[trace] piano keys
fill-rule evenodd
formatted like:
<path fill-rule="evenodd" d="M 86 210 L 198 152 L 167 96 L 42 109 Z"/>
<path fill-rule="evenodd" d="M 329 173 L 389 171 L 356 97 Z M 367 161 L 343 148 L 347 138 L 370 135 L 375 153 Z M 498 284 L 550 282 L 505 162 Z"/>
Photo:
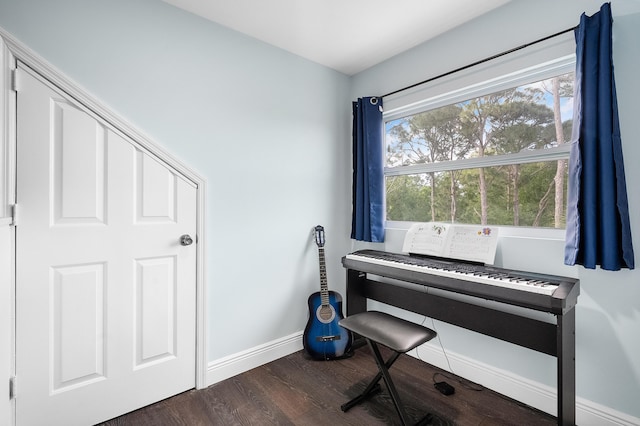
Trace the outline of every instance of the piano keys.
<path fill-rule="evenodd" d="M 491 266 L 423 256 L 402 254 L 373 250 L 361 250 L 345 256 L 342 261 L 344 268 L 352 269 L 463 294 L 506 303 L 546 312 L 556 313 L 573 306 L 579 290 L 578 279 L 521 271 L 515 271 Z"/>
<path fill-rule="evenodd" d="M 454 262 L 443 259 L 437 259 L 369 250 L 365 250 L 346 255 L 347 259 L 406 269 L 424 273 L 444 276 L 469 281 L 549 295 L 553 294 L 560 284 L 558 280 L 550 277 L 534 276 L 529 273 L 510 271 L 498 268 L 462 262 Z"/>

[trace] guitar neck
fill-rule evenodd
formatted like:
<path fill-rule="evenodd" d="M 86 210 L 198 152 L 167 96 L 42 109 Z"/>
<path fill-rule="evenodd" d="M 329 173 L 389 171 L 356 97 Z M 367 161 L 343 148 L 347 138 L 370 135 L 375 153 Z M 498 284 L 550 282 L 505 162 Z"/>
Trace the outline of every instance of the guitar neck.
<path fill-rule="evenodd" d="M 321 301 L 322 305 L 329 305 L 329 296 L 328 289 L 326 268 L 324 248 L 319 246 L 319 259 L 320 275 L 321 291 L 320 289 L 321 295 Z"/>

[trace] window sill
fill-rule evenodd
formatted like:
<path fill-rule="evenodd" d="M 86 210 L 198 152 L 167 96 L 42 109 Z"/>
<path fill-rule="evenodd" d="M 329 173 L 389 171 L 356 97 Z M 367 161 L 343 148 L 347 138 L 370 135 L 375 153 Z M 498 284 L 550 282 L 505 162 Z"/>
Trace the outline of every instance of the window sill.
<path fill-rule="evenodd" d="M 539 239 L 544 239 L 564 241 L 565 237 L 565 229 L 543 228 L 526 227 L 506 226 L 496 226 L 499 230 L 499 236 L 502 237 L 528 238 Z M 389 230 L 406 231 L 416 222 L 400 221 L 387 221 L 385 225 L 385 229 Z"/>

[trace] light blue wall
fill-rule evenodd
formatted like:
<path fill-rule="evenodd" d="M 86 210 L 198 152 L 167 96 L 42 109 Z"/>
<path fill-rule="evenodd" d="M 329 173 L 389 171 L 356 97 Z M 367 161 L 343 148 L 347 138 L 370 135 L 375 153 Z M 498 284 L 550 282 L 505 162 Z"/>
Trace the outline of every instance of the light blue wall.
<path fill-rule="evenodd" d="M 559 274 L 564 268 L 567 275 L 580 277 L 581 291 L 577 308 L 577 333 L 576 380 L 578 397 L 640 418 L 640 289 L 640 271 L 602 272 L 562 266 L 563 241 L 522 238 L 501 238 L 500 260 L 506 268 L 532 268 Z M 533 2 L 514 1 L 476 20 L 361 73 L 352 78 L 351 97 L 381 95 L 474 62 L 512 48 L 575 26 L 582 12 L 595 13 L 601 5 L 601 1 L 563 1 L 545 0 Z M 640 3 L 632 0 L 613 0 L 611 5 L 614 18 L 614 58 L 632 229 L 636 250 L 636 264 L 640 254 L 640 193 L 637 188 L 640 177 L 640 146 L 637 142 L 640 129 L 639 113 L 640 85 L 636 74 L 640 66 Z M 520 376 L 555 387 L 555 359 L 443 324 L 438 325 L 445 349 L 495 367 L 511 371 Z M 401 250 L 402 231 L 391 231 L 385 249 L 392 251 Z"/>
<path fill-rule="evenodd" d="M 327 260 L 330 287 L 344 292 L 344 273 L 338 259 L 351 248 L 348 238 L 350 219 L 350 101 L 358 96 L 383 94 L 577 24 L 580 13 L 597 11 L 601 1 L 513 1 L 481 18 L 351 78 L 178 10 L 158 0 L 19 0 L 0 0 L 0 25 L 207 179 L 207 275 L 209 322 L 209 360 L 215 360 L 300 331 L 306 320 L 306 296 L 317 288 L 317 253 L 310 234 L 311 227 L 322 223 L 327 228 Z M 640 338 L 640 272 L 634 271 L 611 273 L 578 269 L 582 289 L 577 310 L 577 396 L 640 418 Z M 640 37 L 640 13 L 637 0 L 613 0 L 616 72 L 634 241 L 640 253 L 640 195 L 633 185 L 640 180 L 640 144 L 635 143 L 640 130 L 637 101 L 640 97 L 638 41 Z M 552 386 L 555 382 L 555 360 L 457 329 L 443 325 L 438 328 L 447 349 Z M 502 243 L 510 248 L 503 258 L 504 266 L 523 266 L 523 252 L 546 268 L 561 269 L 561 257 L 562 242 L 513 239 Z M 388 249 L 397 250 L 398 231 L 391 231 Z"/>
<path fill-rule="evenodd" d="M 317 250 L 311 238 L 311 228 L 319 223 L 326 227 L 329 286 L 344 293 L 344 273 L 338 260 L 348 249 L 348 228 L 350 224 L 350 108 L 347 76 L 212 23 L 157 0 L 67 0 L 1 0 L 0 9 L 1 26 L 197 172 L 207 180 L 206 255 L 209 323 L 208 360 L 219 359 L 303 330 L 307 320 L 307 295 L 319 289 Z"/>

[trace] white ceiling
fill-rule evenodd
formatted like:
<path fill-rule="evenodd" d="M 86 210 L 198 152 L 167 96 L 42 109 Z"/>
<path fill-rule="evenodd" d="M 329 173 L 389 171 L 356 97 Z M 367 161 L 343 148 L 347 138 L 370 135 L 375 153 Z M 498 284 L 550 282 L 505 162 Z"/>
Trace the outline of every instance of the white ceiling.
<path fill-rule="evenodd" d="M 162 0 L 168 3 L 225 26 L 349 75 L 359 72 L 481 15 L 512 0 Z"/>

